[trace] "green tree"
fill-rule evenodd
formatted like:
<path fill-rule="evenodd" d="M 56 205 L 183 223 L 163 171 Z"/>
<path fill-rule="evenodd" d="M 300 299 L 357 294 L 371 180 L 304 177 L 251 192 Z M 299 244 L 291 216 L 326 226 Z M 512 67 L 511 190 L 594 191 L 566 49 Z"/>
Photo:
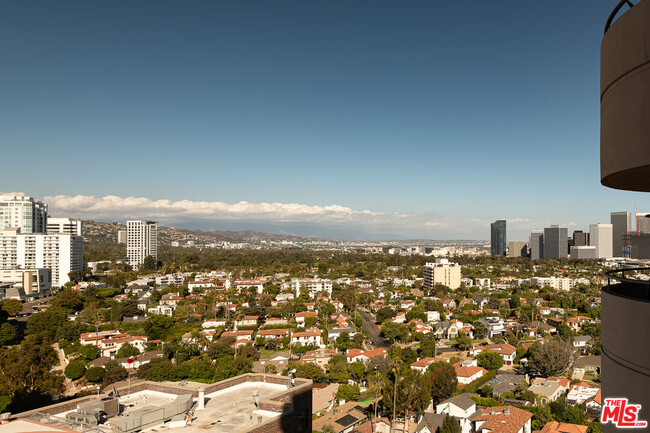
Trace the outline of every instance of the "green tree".
<path fill-rule="evenodd" d="M 339 383 L 347 383 L 350 378 L 350 374 L 348 368 L 346 357 L 342 355 L 335 355 L 330 359 L 326 365 L 326 370 L 328 374 L 329 379 L 334 382 Z"/>
<path fill-rule="evenodd" d="M 49 333 L 50 338 L 54 338 L 59 328 L 63 327 L 67 322 L 67 313 L 61 309 L 51 307 L 47 310 L 31 315 L 27 321 L 26 332 L 28 334 L 36 334 Z"/>
<path fill-rule="evenodd" d="M 19 313 L 22 309 L 22 305 L 21 301 L 14 299 L 6 299 L 2 304 L 2 310 L 3 310 L 10 316 L 14 316 Z"/>
<path fill-rule="evenodd" d="M 456 389 L 458 382 L 456 373 L 454 367 L 448 364 L 440 364 L 431 372 L 429 376 L 431 383 L 431 398 L 432 396 L 434 406 L 453 395 Z"/>
<path fill-rule="evenodd" d="M 3 323 L 0 327 L 0 346 L 6 345 L 15 339 L 17 335 L 17 331 L 13 326 L 8 323 Z"/>
<path fill-rule="evenodd" d="M 391 375 L 390 380 L 385 382 L 382 392 L 382 401 L 388 412 L 404 416 L 408 419 L 413 413 L 422 413 L 429 403 L 431 394 L 431 390 L 428 378 L 422 375 L 418 372 L 410 368 L 400 373 L 398 369 L 394 368 Z"/>
<path fill-rule="evenodd" d="M 143 263 L 142 268 L 144 271 L 152 271 L 157 269 L 157 263 L 153 256 L 146 256 L 144 259 Z"/>
<path fill-rule="evenodd" d="M 67 365 L 64 372 L 66 377 L 72 380 L 80 379 L 84 374 L 86 369 L 83 363 L 79 361 L 73 361 Z"/>
<path fill-rule="evenodd" d="M 409 331 L 407 327 L 401 324 L 392 322 L 387 320 L 381 324 L 381 332 L 385 337 L 393 342 L 397 340 L 404 341 L 407 339 Z"/>
<path fill-rule="evenodd" d="M 69 314 L 76 311 L 81 311 L 83 308 L 83 300 L 80 294 L 72 289 L 68 288 L 58 292 L 55 298 L 50 303 L 50 308 L 59 308 L 65 310 Z"/>
<path fill-rule="evenodd" d="M 145 333 L 149 339 L 154 339 L 152 340 L 161 339 L 166 339 L 175 323 L 174 319 L 170 317 L 158 315 L 152 315 L 146 319 L 144 323 L 144 327 Z"/>
<path fill-rule="evenodd" d="M 325 378 L 325 374 L 321 368 L 314 364 L 305 362 L 300 362 L 296 363 L 290 363 L 290 369 L 296 369 L 296 377 L 299 377 L 309 379 L 316 383 L 320 383 L 324 382 Z"/>
<path fill-rule="evenodd" d="M 436 433 L 461 433 L 462 431 L 461 427 L 458 421 L 455 417 L 446 414 L 443 420 L 442 425 L 438 428 Z"/>
<path fill-rule="evenodd" d="M 435 338 L 432 333 L 428 333 L 420 340 L 418 353 L 421 358 L 428 357 L 436 357 L 436 349 Z"/>
<path fill-rule="evenodd" d="M 478 321 L 474 323 L 474 334 L 475 338 L 480 339 L 486 338 L 488 333 L 488 329 L 486 325 L 482 322 Z"/>
<path fill-rule="evenodd" d="M 93 383 L 100 383 L 104 380 L 105 372 L 104 368 L 98 367 L 91 367 L 86 370 L 85 375 L 85 379 L 90 382 Z"/>
<path fill-rule="evenodd" d="M 349 385 L 344 383 L 340 385 L 336 394 L 336 398 L 339 400 L 352 401 L 358 401 L 360 397 L 360 389 L 358 384 Z"/>
<path fill-rule="evenodd" d="M 459 331 L 457 339 L 456 338 L 458 349 L 463 350 L 469 350 L 472 346 L 472 341 L 463 331 Z"/>
<path fill-rule="evenodd" d="M 138 302 L 135 300 L 126 300 L 120 303 L 120 314 L 121 318 L 125 317 L 129 317 L 140 316 L 144 315 L 143 311 L 138 308 Z"/>
<path fill-rule="evenodd" d="M 488 370 L 497 370 L 504 365 L 504 361 L 501 355 L 498 354 L 489 350 L 484 350 L 476 356 L 477 361 L 478 365 Z"/>
<path fill-rule="evenodd" d="M 532 345 L 529 350 L 529 363 L 530 367 L 545 376 L 557 376 L 562 374 L 568 368 L 572 355 L 572 348 L 570 343 L 560 337 L 557 337 L 543 344 L 537 342 Z"/>
<path fill-rule="evenodd" d="M 116 354 L 117 359 L 118 358 L 128 358 L 139 355 L 140 354 L 140 350 L 129 343 L 127 342 L 122 345 L 118 350 Z"/>
<path fill-rule="evenodd" d="M 89 362 L 100 357 L 101 353 L 99 347 L 89 344 L 85 344 L 87 345 L 83 345 L 76 351 L 80 359 L 86 362 Z"/>
<path fill-rule="evenodd" d="M 106 371 L 104 379 L 104 385 L 108 385 L 128 378 L 128 371 L 124 368 L 119 366 Z"/>
<path fill-rule="evenodd" d="M 383 322 L 396 316 L 396 312 L 392 309 L 388 307 L 383 307 L 377 311 L 376 315 L 376 319 L 378 323 L 383 323 Z"/>

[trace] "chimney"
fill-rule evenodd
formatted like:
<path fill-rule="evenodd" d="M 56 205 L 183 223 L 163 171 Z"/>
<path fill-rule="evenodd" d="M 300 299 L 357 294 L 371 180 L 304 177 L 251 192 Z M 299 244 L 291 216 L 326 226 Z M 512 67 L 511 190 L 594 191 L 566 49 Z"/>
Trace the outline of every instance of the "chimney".
<path fill-rule="evenodd" d="M 202 387 L 198 389 L 198 393 L 197 410 L 201 410 L 204 409 L 205 393 L 205 389 L 206 388 Z"/>
<path fill-rule="evenodd" d="M 510 408 L 508 407 L 506 407 L 503 412 L 504 412 L 505 415 L 508 416 L 510 415 Z"/>

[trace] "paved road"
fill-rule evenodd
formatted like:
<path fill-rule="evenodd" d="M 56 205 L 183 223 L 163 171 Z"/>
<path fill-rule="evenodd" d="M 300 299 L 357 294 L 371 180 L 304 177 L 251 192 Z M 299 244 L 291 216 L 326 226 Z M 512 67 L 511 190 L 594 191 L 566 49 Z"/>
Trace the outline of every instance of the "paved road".
<path fill-rule="evenodd" d="M 362 326 L 363 330 L 367 331 L 370 339 L 373 343 L 375 348 L 388 348 L 391 343 L 380 335 L 380 328 L 376 325 L 373 317 L 367 312 L 361 309 L 357 309 L 358 313 L 362 314 L 363 322 Z"/>

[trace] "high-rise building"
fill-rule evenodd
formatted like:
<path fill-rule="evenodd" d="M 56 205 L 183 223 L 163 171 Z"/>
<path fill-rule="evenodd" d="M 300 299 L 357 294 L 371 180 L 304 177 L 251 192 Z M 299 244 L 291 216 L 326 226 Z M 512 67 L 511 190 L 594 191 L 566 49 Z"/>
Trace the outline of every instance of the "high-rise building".
<path fill-rule="evenodd" d="M 0 269 L 50 269 L 52 286 L 60 287 L 69 281 L 68 273 L 83 270 L 83 241 L 81 236 L 67 234 L 21 233 L 20 228 L 9 228 L 2 231 L 0 235 Z"/>
<path fill-rule="evenodd" d="M 15 227 L 20 228 L 20 232 L 25 234 L 30 233 L 45 233 L 47 226 L 47 205 L 31 197 L 25 196 L 6 195 L 0 197 L 0 230 Z"/>
<path fill-rule="evenodd" d="M 528 243 L 521 241 L 508 242 L 508 257 L 528 257 Z"/>
<path fill-rule="evenodd" d="M 47 234 L 69 234 L 78 236 L 82 236 L 82 221 L 68 218 L 57 218 L 49 217 L 47 221 Z"/>
<path fill-rule="evenodd" d="M 613 256 L 612 249 L 613 243 L 612 238 L 613 228 L 613 224 L 597 224 L 590 224 L 590 230 L 589 234 L 590 246 L 596 246 L 596 258 L 608 258 Z"/>
<path fill-rule="evenodd" d="M 152 256 L 157 261 L 157 225 L 155 222 L 142 220 L 131 220 L 127 222 L 127 261 L 129 265 L 136 267 L 144 263 L 144 259 L 148 256 Z"/>
<path fill-rule="evenodd" d="M 461 267 L 459 264 L 450 262 L 446 259 L 436 259 L 435 263 L 426 263 L 424 267 L 424 275 L 423 288 L 428 291 L 432 289 L 437 284 L 441 284 L 448 287 L 452 290 L 459 289 L 461 282 Z"/>
<path fill-rule="evenodd" d="M 585 246 L 589 245 L 589 243 L 588 234 L 584 232 L 581 230 L 577 230 L 573 232 L 573 239 L 572 246 Z"/>
<path fill-rule="evenodd" d="M 568 257 L 568 243 L 567 228 L 557 225 L 553 225 L 550 227 L 544 229 L 544 258 L 564 258 Z"/>
<path fill-rule="evenodd" d="M 117 236 L 117 240 L 118 244 L 126 244 L 127 240 L 127 231 L 125 230 L 118 230 Z"/>
<path fill-rule="evenodd" d="M 624 211 L 619 212 L 612 212 L 610 215 L 610 221 L 613 226 L 613 257 L 623 257 L 625 256 L 624 252 L 629 249 L 624 242 L 624 238 L 625 234 L 632 231 L 631 216 L 630 212 Z"/>
<path fill-rule="evenodd" d="M 593 259 L 597 258 L 596 251 L 596 246 L 571 246 L 570 251 L 570 259 Z"/>
<path fill-rule="evenodd" d="M 637 233 L 650 233 L 650 214 L 646 213 L 636 213 L 635 218 L 636 216 L 636 227 Z"/>
<path fill-rule="evenodd" d="M 544 234 L 543 230 L 532 230 L 529 240 L 530 258 L 533 259 L 540 259 L 544 258 Z"/>
<path fill-rule="evenodd" d="M 506 255 L 506 220 L 498 220 L 491 224 L 491 254 L 493 257 Z"/>

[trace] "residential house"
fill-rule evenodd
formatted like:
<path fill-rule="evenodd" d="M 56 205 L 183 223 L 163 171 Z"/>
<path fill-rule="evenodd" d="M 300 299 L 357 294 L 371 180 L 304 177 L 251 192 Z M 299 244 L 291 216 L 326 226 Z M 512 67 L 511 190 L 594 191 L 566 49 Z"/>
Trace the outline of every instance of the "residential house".
<path fill-rule="evenodd" d="M 354 337 L 357 333 L 357 329 L 350 327 L 331 327 L 327 328 L 328 332 L 328 340 L 335 341 L 342 333 L 347 333 L 350 338 Z"/>
<path fill-rule="evenodd" d="M 427 322 L 430 324 L 434 324 L 440 321 L 440 312 L 436 311 L 428 311 L 426 312 L 427 318 Z"/>
<path fill-rule="evenodd" d="M 291 344 L 299 343 L 303 346 L 310 345 L 321 347 L 325 346 L 322 336 L 322 331 L 319 329 L 314 329 L 301 332 L 296 332 L 292 333 L 291 338 Z"/>
<path fill-rule="evenodd" d="M 491 338 L 496 335 L 505 335 L 507 332 L 507 328 L 505 322 L 501 317 L 495 316 L 491 316 L 489 317 L 482 318 L 478 320 L 483 323 L 487 327 L 488 331 L 488 337 Z"/>
<path fill-rule="evenodd" d="M 305 325 L 305 321 L 307 317 L 312 317 L 317 318 L 319 313 L 315 312 L 300 312 L 295 314 L 295 318 L 296 322 L 299 327 L 304 327 Z"/>
<path fill-rule="evenodd" d="M 289 329 L 264 329 L 258 331 L 255 337 L 258 338 L 260 337 L 265 338 L 272 338 L 281 339 L 289 336 Z"/>
<path fill-rule="evenodd" d="M 339 383 L 333 383 L 321 388 L 315 384 L 312 389 L 312 414 L 315 415 L 331 410 L 334 406 L 336 402 L 336 394 L 339 387 Z"/>
<path fill-rule="evenodd" d="M 418 360 L 410 364 L 410 368 L 417 371 L 421 373 L 425 373 L 430 365 L 434 363 L 442 362 L 444 360 L 439 357 L 425 357 Z"/>
<path fill-rule="evenodd" d="M 563 423 L 555 421 L 549 421 L 542 429 L 539 433 L 586 433 L 589 427 L 585 425 L 580 425 L 567 423 Z"/>
<path fill-rule="evenodd" d="M 489 345 L 484 347 L 484 350 L 489 350 L 489 351 L 497 353 L 502 356 L 505 365 L 512 365 L 516 356 L 516 348 L 509 344 L 499 344 L 497 345 Z"/>
<path fill-rule="evenodd" d="M 391 319 L 392 322 L 397 323 L 402 323 L 402 324 L 406 322 L 406 312 L 397 312 L 396 316 Z"/>
<path fill-rule="evenodd" d="M 259 316 L 243 316 L 234 323 L 238 327 L 248 327 L 257 326 L 258 324 Z"/>
<path fill-rule="evenodd" d="M 476 404 L 471 397 L 477 395 L 475 394 L 464 393 L 445 400 L 436 405 L 435 412 L 440 415 L 450 415 L 458 419 L 461 426 L 462 433 L 470 433 L 472 430 L 472 423 L 471 418 L 476 412 Z"/>
<path fill-rule="evenodd" d="M 202 323 L 202 327 L 205 328 L 210 328 L 225 327 L 226 325 L 226 319 L 208 319 Z"/>
<path fill-rule="evenodd" d="M 332 409 L 331 414 L 327 413 L 323 416 L 314 420 L 312 426 L 312 431 L 322 431 L 326 425 L 332 425 L 334 433 L 350 433 L 356 428 L 367 421 L 368 417 L 366 413 L 367 406 L 357 402 L 348 402 L 340 406 Z"/>
<path fill-rule="evenodd" d="M 228 331 L 224 332 L 221 334 L 221 338 L 226 338 L 231 337 L 236 339 L 236 341 L 243 340 L 247 340 L 245 341 L 249 342 L 253 340 L 253 335 L 254 331 L 252 330 L 241 330 L 239 331 Z"/>
<path fill-rule="evenodd" d="M 550 380 L 546 378 L 534 378 L 528 390 L 541 397 L 541 403 L 546 404 L 555 401 L 564 393 L 564 389 L 558 381 Z"/>
<path fill-rule="evenodd" d="M 441 300 L 444 309 L 455 309 L 457 305 L 454 299 L 450 298 L 445 298 Z"/>
<path fill-rule="evenodd" d="M 585 382 L 579 382 L 571 386 L 569 391 L 566 397 L 566 403 L 574 405 L 582 404 L 596 396 L 600 390 L 600 388 L 593 387 Z"/>
<path fill-rule="evenodd" d="M 264 285 L 268 282 L 264 279 L 250 278 L 236 278 L 233 284 L 234 289 L 238 292 L 240 292 L 243 290 L 254 289 L 259 294 L 263 293 Z"/>
<path fill-rule="evenodd" d="M 446 320 L 447 321 L 442 321 L 435 324 L 434 331 L 434 336 L 439 339 L 454 339 L 458 337 L 458 333 L 459 329 L 452 321 Z"/>
<path fill-rule="evenodd" d="M 287 369 L 290 358 L 288 352 L 277 352 L 269 359 L 260 360 L 253 363 L 253 372 L 257 372 L 260 373 L 265 372 L 266 366 L 273 365 L 278 375 L 284 370 Z"/>
<path fill-rule="evenodd" d="M 518 384 L 522 382 L 528 383 L 528 376 L 508 373 L 503 374 L 498 374 L 485 384 L 484 387 L 488 386 L 493 389 L 493 394 L 498 397 L 507 392 L 514 392 Z"/>
<path fill-rule="evenodd" d="M 573 369 L 573 374 L 600 374 L 601 362 L 601 356 L 599 355 L 597 356 L 582 356 L 577 359 L 574 364 Z"/>
<path fill-rule="evenodd" d="M 489 372 L 484 368 L 469 364 L 459 361 L 454 366 L 456 373 L 459 385 L 463 386 L 472 382 L 477 379 L 482 377 Z"/>
<path fill-rule="evenodd" d="M 372 358 L 379 357 L 383 357 L 387 356 L 387 350 L 383 348 L 379 348 L 368 351 L 363 351 L 359 349 L 351 349 L 346 353 L 347 363 L 353 363 L 357 361 L 361 361 L 365 363 L 369 362 Z"/>
<path fill-rule="evenodd" d="M 325 367 L 333 356 L 337 355 L 337 351 L 334 349 L 316 349 L 304 353 L 301 357 L 301 361 L 305 362 L 309 362 L 318 366 L 325 370 Z"/>
<path fill-rule="evenodd" d="M 415 433 L 437 433 L 442 425 L 445 415 L 438 414 L 429 412 L 425 412 L 418 423 L 416 428 Z"/>
<path fill-rule="evenodd" d="M 531 421 L 533 414 L 529 412 L 510 405 L 505 406 L 486 407 L 482 412 L 473 418 L 474 430 L 477 433 L 531 433 Z"/>

